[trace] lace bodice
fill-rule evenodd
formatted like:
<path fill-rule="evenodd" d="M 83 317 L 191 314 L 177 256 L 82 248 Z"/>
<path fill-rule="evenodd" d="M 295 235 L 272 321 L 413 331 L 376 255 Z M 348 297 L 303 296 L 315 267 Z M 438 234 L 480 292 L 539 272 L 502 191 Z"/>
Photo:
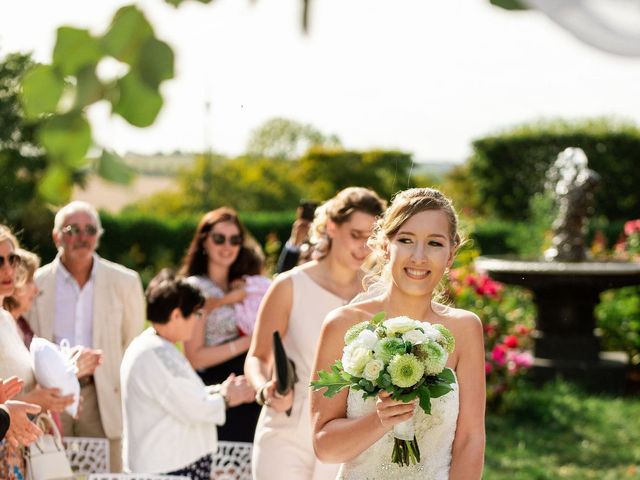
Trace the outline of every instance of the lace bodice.
<path fill-rule="evenodd" d="M 418 406 L 414 416 L 416 437 L 420 446 L 421 460 L 420 465 L 400 467 L 390 462 L 394 443 L 393 432 L 388 433 L 359 456 L 342 466 L 337 478 L 341 480 L 380 480 L 397 479 L 444 480 L 448 479 L 452 445 L 455 435 L 459 406 L 458 384 L 453 384 L 453 390 L 444 396 L 431 400 L 432 414 L 426 415 Z M 347 418 L 353 418 L 362 416 L 375 410 L 375 397 L 363 400 L 361 391 L 349 391 L 347 403 Z"/>

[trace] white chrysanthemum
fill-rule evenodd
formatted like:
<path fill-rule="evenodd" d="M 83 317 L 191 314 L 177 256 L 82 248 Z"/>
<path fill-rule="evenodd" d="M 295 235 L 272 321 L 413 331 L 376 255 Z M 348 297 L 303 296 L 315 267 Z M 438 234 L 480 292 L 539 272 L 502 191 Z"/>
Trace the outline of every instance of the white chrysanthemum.
<path fill-rule="evenodd" d="M 429 341 L 415 347 L 415 355 L 421 360 L 424 365 L 425 374 L 430 375 L 435 375 L 440 373 L 444 368 L 448 359 L 448 355 L 445 349 L 437 342 Z"/>
<path fill-rule="evenodd" d="M 405 316 L 401 316 L 399 317 L 395 317 L 384 321 L 383 324 L 387 331 L 387 335 L 391 336 L 397 333 L 402 334 L 420 326 L 420 322 L 417 321 Z"/>
<path fill-rule="evenodd" d="M 379 339 L 377 335 L 371 330 L 366 329 L 360 332 L 360 333 L 353 342 L 353 343 L 364 347 L 370 349 L 368 350 L 373 350 Z"/>
<path fill-rule="evenodd" d="M 405 342 L 409 342 L 413 345 L 417 345 L 423 343 L 429 339 L 427 335 L 421 331 L 416 329 L 403 333 L 402 338 Z"/>
<path fill-rule="evenodd" d="M 423 327 L 425 334 L 428 338 L 430 340 L 440 343 L 442 340 L 442 335 L 440 331 L 434 326 L 436 325 L 429 324 L 425 324 Z"/>
<path fill-rule="evenodd" d="M 407 353 L 404 342 L 400 339 L 393 337 L 385 337 L 378 341 L 378 342 L 374 348 L 375 357 L 383 361 L 385 364 L 389 362 L 394 355 Z"/>
<path fill-rule="evenodd" d="M 344 339 L 345 345 L 349 345 L 352 341 L 356 339 L 361 332 L 369 325 L 369 322 L 364 321 L 350 327 L 345 334 Z"/>
<path fill-rule="evenodd" d="M 365 366 L 363 372 L 363 377 L 369 381 L 374 382 L 378 377 L 380 373 L 384 368 L 384 364 L 381 360 L 377 359 L 371 359 Z"/>
<path fill-rule="evenodd" d="M 373 357 L 371 350 L 363 346 L 352 343 L 343 349 L 342 364 L 345 371 L 351 375 L 360 377 L 361 376 L 366 365 Z"/>
<path fill-rule="evenodd" d="M 455 338 L 449 329 L 440 324 L 437 324 L 433 326 L 441 334 L 441 338 L 436 340 L 449 354 L 453 352 L 455 348 Z"/>
<path fill-rule="evenodd" d="M 390 362 L 387 370 L 391 378 L 391 382 L 395 385 L 402 388 L 407 388 L 416 384 L 423 376 L 425 368 L 422 362 L 413 354 L 405 354 L 403 355 L 397 355 L 392 358 Z"/>

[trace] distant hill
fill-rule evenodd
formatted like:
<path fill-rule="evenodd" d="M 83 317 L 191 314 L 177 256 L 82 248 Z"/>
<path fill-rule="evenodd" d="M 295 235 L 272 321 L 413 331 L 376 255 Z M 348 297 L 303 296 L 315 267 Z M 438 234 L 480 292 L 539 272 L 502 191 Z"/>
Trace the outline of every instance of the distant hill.
<path fill-rule="evenodd" d="M 177 152 L 170 154 L 161 154 L 148 155 L 133 153 L 127 153 L 123 158 L 124 162 L 137 173 L 148 176 L 174 176 L 180 169 L 190 166 L 194 161 L 197 154 L 193 153 L 188 153 Z"/>
<path fill-rule="evenodd" d="M 449 172 L 458 165 L 460 164 L 460 162 L 446 161 L 421 161 L 417 160 L 414 164 L 413 170 L 414 174 L 423 174 L 437 177 L 441 177 Z"/>

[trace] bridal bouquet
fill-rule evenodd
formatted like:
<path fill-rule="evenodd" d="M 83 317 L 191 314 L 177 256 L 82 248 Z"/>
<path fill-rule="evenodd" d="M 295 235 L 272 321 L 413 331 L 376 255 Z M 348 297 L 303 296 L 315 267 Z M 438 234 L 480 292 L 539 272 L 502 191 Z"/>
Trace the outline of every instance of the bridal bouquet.
<path fill-rule="evenodd" d="M 408 402 L 418 398 L 419 405 L 427 415 L 431 412 L 431 398 L 437 398 L 450 392 L 456 380 L 452 370 L 445 367 L 449 354 L 454 350 L 455 340 L 450 331 L 442 325 L 420 322 L 404 316 L 384 320 L 386 313 L 380 312 L 368 320 L 352 326 L 345 334 L 342 359 L 335 362 L 328 371 L 318 371 L 318 380 L 310 382 L 314 390 L 326 388 L 325 396 L 332 397 L 345 388 L 362 391 L 363 398 L 374 397 L 381 391 L 389 392 L 394 400 Z M 420 451 L 415 436 L 413 419 L 394 425 L 394 447 L 391 461 L 402 466 L 420 462 Z"/>

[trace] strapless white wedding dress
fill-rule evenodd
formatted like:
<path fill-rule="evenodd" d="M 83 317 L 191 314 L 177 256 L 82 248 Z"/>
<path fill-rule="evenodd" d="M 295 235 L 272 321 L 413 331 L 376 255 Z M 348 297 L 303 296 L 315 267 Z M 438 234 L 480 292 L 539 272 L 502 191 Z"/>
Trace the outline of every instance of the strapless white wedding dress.
<path fill-rule="evenodd" d="M 392 479 L 407 480 L 411 479 L 430 480 L 448 480 L 452 446 L 455 434 L 459 407 L 459 393 L 457 382 L 448 394 L 431 400 L 432 412 L 429 416 L 418 407 L 414 417 L 415 433 L 420 449 L 421 459 L 420 464 L 401 467 L 391 462 L 394 440 L 392 430 L 353 460 L 341 466 L 337 480 L 385 480 Z M 362 416 L 375 410 L 375 398 L 363 399 L 361 391 L 350 391 L 348 395 L 347 408 L 347 418 L 354 418 Z"/>

